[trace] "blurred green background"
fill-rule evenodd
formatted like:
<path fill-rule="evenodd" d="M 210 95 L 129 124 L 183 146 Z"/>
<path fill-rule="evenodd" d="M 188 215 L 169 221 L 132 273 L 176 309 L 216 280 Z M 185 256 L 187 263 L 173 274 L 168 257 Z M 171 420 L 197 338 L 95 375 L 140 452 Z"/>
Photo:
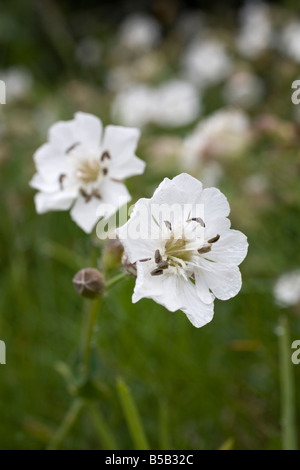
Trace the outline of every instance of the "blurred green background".
<path fill-rule="evenodd" d="M 117 377 L 121 377 L 130 389 L 141 418 L 145 432 L 153 449 L 219 449 L 228 439 L 233 449 L 282 449 L 282 427 L 278 335 L 279 315 L 287 315 L 291 330 L 291 341 L 300 338 L 299 305 L 283 310 L 274 302 L 273 287 L 278 276 L 300 267 L 300 193 L 299 124 L 295 118 L 295 107 L 291 102 L 291 82 L 299 78 L 299 65 L 275 50 L 270 50 L 260 58 L 246 63 L 265 81 L 265 97 L 249 113 L 251 120 L 266 112 L 276 117 L 287 131 L 281 134 L 278 130 L 261 135 L 238 158 L 221 160 L 223 174 L 218 185 L 230 201 L 232 226 L 246 234 L 249 240 L 249 254 L 241 266 L 243 286 L 239 295 L 227 302 L 216 301 L 214 321 L 199 330 L 193 327 L 182 312 L 170 313 L 150 299 L 131 304 L 134 281 L 130 278 L 111 288 L 103 300 L 95 334 L 92 366 L 97 388 L 92 395 L 120 449 L 134 449 L 135 445 L 127 425 L 116 386 Z M 124 16 L 142 8 L 161 25 L 161 38 L 154 50 L 162 64 L 156 77 L 146 78 L 153 85 L 178 75 L 178 58 L 187 46 L 176 26 L 182 13 L 197 11 L 198 3 L 158 2 L 117 4 L 115 8 L 105 2 L 73 3 L 48 1 L 0 3 L 0 79 L 5 79 L 10 68 L 21 67 L 25 76 L 25 91 L 9 96 L 5 105 L 1 105 L 0 174 L 1 207 L 0 228 L 1 285 L 0 306 L 0 339 L 6 342 L 8 364 L 0 366 L 0 449 L 44 449 L 69 406 L 71 398 L 65 378 L 68 368 L 76 372 L 78 365 L 78 346 L 89 303 L 78 296 L 72 284 L 72 278 L 78 270 L 92 264 L 101 268 L 101 255 L 104 245 L 95 235 L 88 236 L 77 227 L 66 212 L 37 215 L 34 206 L 34 191 L 27 185 L 35 171 L 32 154 L 46 140 L 47 128 L 56 121 L 70 119 L 78 109 L 95 114 L 106 124 L 113 122 L 111 107 L 115 92 L 109 85 L 109 71 L 120 64 L 129 69 L 136 66 L 136 57 L 118 52 L 117 33 Z M 182 139 L 195 127 L 195 121 L 188 125 L 174 129 L 149 124 L 143 130 L 137 154 L 148 163 L 145 174 L 127 181 L 134 202 L 140 197 L 150 197 L 164 176 L 172 177 L 182 171 L 182 165 L 172 153 L 165 159 L 156 155 L 158 138 Z M 105 449 L 105 444 L 98 436 L 88 413 L 83 413 L 62 446 L 67 449 Z M 216 9 L 201 9 L 213 29 L 218 29 L 230 48 L 237 23 L 236 11 L 228 6 L 224 15 L 216 4 Z M 203 92 L 204 116 L 223 106 L 220 84 Z M 79 46 L 85 38 L 93 37 L 94 60 L 83 62 Z M 300 366 L 292 365 L 298 407 L 294 411 L 296 422 L 300 422 L 299 408 Z M 265 184 L 257 190 L 249 191 L 249 176 L 260 175 Z M 283 18 L 293 17 L 296 13 L 286 4 Z M 107 278 L 119 272 L 105 272 Z"/>

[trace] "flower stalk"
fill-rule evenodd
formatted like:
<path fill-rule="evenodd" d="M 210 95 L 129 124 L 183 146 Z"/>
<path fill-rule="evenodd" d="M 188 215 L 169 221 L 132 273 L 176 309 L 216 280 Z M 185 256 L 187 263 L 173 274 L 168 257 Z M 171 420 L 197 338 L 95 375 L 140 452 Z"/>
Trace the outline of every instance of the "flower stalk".
<path fill-rule="evenodd" d="M 282 446 L 283 450 L 297 450 L 297 437 L 295 417 L 296 417 L 295 394 L 294 382 L 291 357 L 290 358 L 291 344 L 288 320 L 286 316 L 280 317 L 279 352 L 280 383 L 281 389 L 281 414 L 282 436 Z"/>

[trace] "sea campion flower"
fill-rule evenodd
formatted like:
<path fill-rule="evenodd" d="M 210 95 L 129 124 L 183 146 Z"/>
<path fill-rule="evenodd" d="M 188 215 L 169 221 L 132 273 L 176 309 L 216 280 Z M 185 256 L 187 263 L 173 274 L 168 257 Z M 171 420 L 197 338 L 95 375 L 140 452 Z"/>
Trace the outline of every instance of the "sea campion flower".
<path fill-rule="evenodd" d="M 265 2 L 247 2 L 240 12 L 241 27 L 238 35 L 236 41 L 237 48 L 242 55 L 250 59 L 254 59 L 258 57 L 270 47 L 272 46 L 273 40 L 273 28 L 271 20 L 271 11 L 269 6 Z"/>
<path fill-rule="evenodd" d="M 33 188 L 39 190 L 35 197 L 36 208 L 38 213 L 42 213 L 53 210 L 67 210 L 71 208 L 71 217 L 85 232 L 91 232 L 99 217 L 108 217 L 117 211 L 119 207 L 132 199 L 123 182 L 124 178 L 143 173 L 146 164 L 135 156 L 135 151 L 140 134 L 139 129 L 108 125 L 103 133 L 101 120 L 90 114 L 78 112 L 72 121 L 59 121 L 51 127 L 48 134 L 48 142 L 40 147 L 36 152 L 34 156 L 37 171 L 30 183 Z"/>
<path fill-rule="evenodd" d="M 201 96 L 196 87 L 187 81 L 183 80 L 169 80 L 156 87 L 152 87 L 145 85 L 140 85 L 132 86 L 124 90 L 116 96 L 113 104 L 112 111 L 113 116 L 123 124 L 141 127 L 151 123 L 160 126 L 173 128 L 186 125 L 195 120 L 199 116 L 201 109 Z"/>
<path fill-rule="evenodd" d="M 132 300 L 136 302 L 142 298 L 151 298 L 171 311 L 182 310 L 194 326 L 200 327 L 210 322 L 213 316 L 215 297 L 224 301 L 236 295 L 241 287 L 241 276 L 238 266 L 246 256 L 248 245 L 246 236 L 238 231 L 230 229 L 230 222 L 228 218 L 230 208 L 226 197 L 216 188 L 202 188 L 201 182 L 184 173 L 171 180 L 166 178 L 159 186 L 151 199 L 140 199 L 136 204 L 128 222 L 117 230 L 117 234 L 124 247 L 129 263 L 136 263 L 137 277 Z"/>
<path fill-rule="evenodd" d="M 202 88 L 218 84 L 228 77 L 232 69 L 232 58 L 229 56 L 223 43 L 216 38 L 211 38 L 201 37 L 194 40 L 188 47 L 184 54 L 182 61 L 183 73 L 185 77 L 195 84 Z"/>
<path fill-rule="evenodd" d="M 274 293 L 275 299 L 278 304 L 283 307 L 288 307 L 296 305 L 300 302 L 300 268 L 291 272 L 288 272 L 279 277 L 274 287 Z"/>
<path fill-rule="evenodd" d="M 205 160 L 217 159 L 223 157 L 234 158 L 246 149 L 250 142 L 251 138 L 251 131 L 249 118 L 244 112 L 238 109 L 230 108 L 225 108 L 217 111 L 205 119 L 198 124 L 192 134 L 185 139 L 182 147 L 181 158 L 185 167 L 195 171 Z"/>

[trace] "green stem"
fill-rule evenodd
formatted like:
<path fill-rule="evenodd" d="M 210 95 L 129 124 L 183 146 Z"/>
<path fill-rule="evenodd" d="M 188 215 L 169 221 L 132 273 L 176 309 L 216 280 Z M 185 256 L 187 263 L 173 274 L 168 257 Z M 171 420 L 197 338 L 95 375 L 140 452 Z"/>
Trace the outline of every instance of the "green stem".
<path fill-rule="evenodd" d="M 114 277 L 110 279 L 106 282 L 106 288 L 109 288 L 113 286 L 127 277 L 128 277 L 128 274 L 124 271 Z"/>
<path fill-rule="evenodd" d="M 54 434 L 48 446 L 47 450 L 55 450 L 59 449 L 67 435 L 68 435 L 70 431 L 78 417 L 82 409 L 84 404 L 81 399 L 75 399 L 72 403 L 62 422 L 59 427 Z"/>
<path fill-rule="evenodd" d="M 89 375 L 90 363 L 90 358 L 92 346 L 92 340 L 94 329 L 96 322 L 101 302 L 101 298 L 97 298 L 97 299 L 93 301 L 88 316 L 85 334 L 83 343 L 82 362 L 81 366 L 82 370 L 83 377 L 85 378 Z"/>
<path fill-rule="evenodd" d="M 115 440 L 113 435 L 111 431 L 107 425 L 103 417 L 101 412 L 98 407 L 94 405 L 89 406 L 90 415 L 94 424 L 95 430 L 96 430 L 103 448 L 103 449 L 108 450 L 117 450 L 118 448 Z"/>
<path fill-rule="evenodd" d="M 283 450 L 297 450 L 297 438 L 295 418 L 296 414 L 294 381 L 291 357 L 291 346 L 288 321 L 286 316 L 280 317 L 279 354 L 280 379 L 281 391 L 281 414 L 282 436 L 282 444 Z"/>

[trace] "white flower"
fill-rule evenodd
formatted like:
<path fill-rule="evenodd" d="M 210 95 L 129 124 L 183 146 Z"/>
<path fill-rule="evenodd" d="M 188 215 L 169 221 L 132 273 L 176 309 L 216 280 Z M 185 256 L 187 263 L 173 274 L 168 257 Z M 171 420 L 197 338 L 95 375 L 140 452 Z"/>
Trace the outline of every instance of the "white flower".
<path fill-rule="evenodd" d="M 29 70 L 25 68 L 21 67 L 12 67 L 5 70 L 1 71 L 0 76 L 4 82 L 6 86 L 6 102 L 9 103 L 25 98 L 30 92 L 32 88 L 33 84 L 33 79 L 31 74 Z"/>
<path fill-rule="evenodd" d="M 237 48 L 241 54 L 250 59 L 254 59 L 264 52 L 269 47 L 270 47 L 273 41 L 273 30 L 270 17 L 270 11 L 269 6 L 261 2 L 248 2 L 243 8 L 240 15 L 241 19 L 241 28 L 236 41 Z"/>
<path fill-rule="evenodd" d="M 144 52 L 151 49 L 159 42 L 161 35 L 161 28 L 155 19 L 149 15 L 143 14 L 132 14 L 125 19 L 120 28 L 120 39 L 121 45 L 127 49 L 137 52 Z"/>
<path fill-rule="evenodd" d="M 279 305 L 284 306 L 282 307 L 287 307 L 295 305 L 300 302 L 300 269 L 294 271 L 283 274 L 277 281 L 274 287 L 274 294 L 275 298 Z"/>
<path fill-rule="evenodd" d="M 229 74 L 232 68 L 232 63 L 231 59 L 227 53 L 224 45 L 216 39 L 204 39 L 200 38 L 192 42 L 184 54 L 182 62 L 184 74 L 189 80 L 201 87 L 203 87 L 217 84 L 223 81 Z"/>
<path fill-rule="evenodd" d="M 256 105 L 261 101 L 264 91 L 264 84 L 261 78 L 252 73 L 245 70 L 240 71 L 236 72 L 229 78 L 224 87 L 223 94 L 225 100 L 227 104 L 233 105 L 237 105 L 246 108 L 250 108 Z"/>
<path fill-rule="evenodd" d="M 127 125 L 142 127 L 150 123 L 166 127 L 177 127 L 186 125 L 194 120 L 199 116 L 201 108 L 201 97 L 197 89 L 191 83 L 181 80 L 172 80 L 162 84 L 156 88 L 143 85 L 132 86 L 118 94 L 113 104 L 112 113 L 113 117 L 119 120 L 122 124 Z"/>
<path fill-rule="evenodd" d="M 154 89 L 145 85 L 135 85 L 117 94 L 112 106 L 112 117 L 122 124 L 128 126 L 135 126 L 141 128 L 152 121 L 155 111 L 155 105 L 156 99 Z"/>
<path fill-rule="evenodd" d="M 183 173 L 172 180 L 166 178 L 159 186 L 151 199 L 140 199 L 136 204 L 133 212 L 128 222 L 116 231 L 131 263 L 137 263 L 137 278 L 133 296 L 134 303 L 143 298 L 151 298 L 172 312 L 181 309 L 187 316 L 194 326 L 201 327 L 213 318 L 213 306 L 215 297 L 225 300 L 235 296 L 241 288 L 241 276 L 238 266 L 246 256 L 248 245 L 246 236 L 238 231 L 230 229 L 230 222 L 228 217 L 230 210 L 226 197 L 216 188 L 203 189 L 199 181 L 187 174 Z"/>
<path fill-rule="evenodd" d="M 300 42 L 300 22 L 296 21 L 292 21 L 285 27 L 282 33 L 281 40 L 281 44 L 280 44 L 282 51 L 292 59 L 298 63 L 300 63 L 300 50 L 299 46 Z"/>
<path fill-rule="evenodd" d="M 236 109 L 224 109 L 216 112 L 205 120 L 201 121 L 192 134 L 185 139 L 181 154 L 182 165 L 190 169 L 196 169 L 206 159 L 222 157 L 234 157 L 246 147 L 249 142 L 250 128 L 249 119 L 245 113 Z"/>
<path fill-rule="evenodd" d="M 181 80 L 171 80 L 164 83 L 156 90 L 156 105 L 155 107 L 153 121 L 159 125 L 167 127 L 177 127 L 186 125 L 198 118 L 200 113 L 200 103 L 201 97 L 197 89 L 189 82 Z"/>
<path fill-rule="evenodd" d="M 117 211 L 119 207 L 131 199 L 126 187 L 122 182 L 124 178 L 143 173 L 146 164 L 134 155 L 140 133 L 138 129 L 107 125 L 103 134 L 101 121 L 95 116 L 86 113 L 78 112 L 73 120 L 56 122 L 49 130 L 48 142 L 40 147 L 36 152 L 34 156 L 37 172 L 31 181 L 31 186 L 39 190 L 35 197 L 36 208 L 38 213 L 54 210 L 67 210 L 71 208 L 71 217 L 85 232 L 90 232 L 100 217 L 108 217 Z"/>

